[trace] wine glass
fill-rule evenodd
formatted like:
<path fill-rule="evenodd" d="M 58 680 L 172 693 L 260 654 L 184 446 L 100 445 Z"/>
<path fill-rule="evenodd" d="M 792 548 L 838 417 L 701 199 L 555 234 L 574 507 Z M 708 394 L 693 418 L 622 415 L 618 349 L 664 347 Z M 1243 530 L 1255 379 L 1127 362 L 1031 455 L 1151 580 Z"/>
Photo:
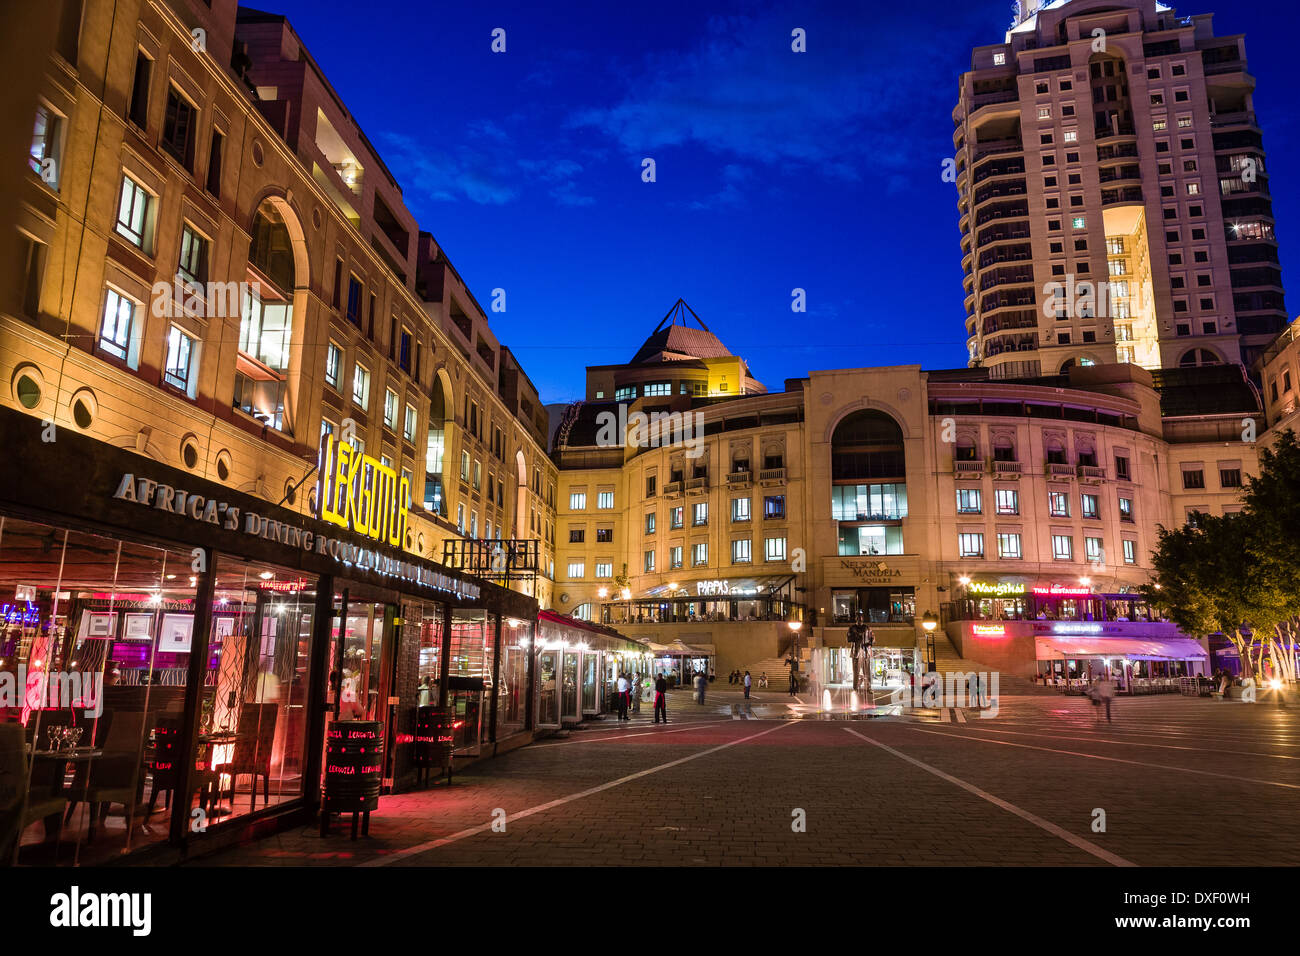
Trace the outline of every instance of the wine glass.
<path fill-rule="evenodd" d="M 81 726 L 67 728 L 67 735 L 69 739 L 69 750 L 75 752 L 84 733 L 85 728 Z"/>
<path fill-rule="evenodd" d="M 60 748 L 60 742 L 62 738 L 64 729 L 63 725 L 50 725 L 45 728 L 49 739 L 49 745 L 48 749 L 53 752 L 57 752 Z"/>

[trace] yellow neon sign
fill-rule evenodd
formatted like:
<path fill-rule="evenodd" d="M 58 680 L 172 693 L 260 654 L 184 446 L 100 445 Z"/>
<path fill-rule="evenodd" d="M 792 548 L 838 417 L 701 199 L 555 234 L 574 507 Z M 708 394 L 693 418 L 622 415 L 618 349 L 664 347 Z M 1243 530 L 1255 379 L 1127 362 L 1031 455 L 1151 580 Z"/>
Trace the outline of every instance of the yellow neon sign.
<path fill-rule="evenodd" d="M 374 458 L 357 452 L 350 444 L 337 440 L 334 435 L 326 435 L 322 446 L 318 490 L 318 516 L 322 520 L 394 547 L 402 547 L 405 540 L 407 521 L 406 501 L 410 493 L 410 481 Z"/>

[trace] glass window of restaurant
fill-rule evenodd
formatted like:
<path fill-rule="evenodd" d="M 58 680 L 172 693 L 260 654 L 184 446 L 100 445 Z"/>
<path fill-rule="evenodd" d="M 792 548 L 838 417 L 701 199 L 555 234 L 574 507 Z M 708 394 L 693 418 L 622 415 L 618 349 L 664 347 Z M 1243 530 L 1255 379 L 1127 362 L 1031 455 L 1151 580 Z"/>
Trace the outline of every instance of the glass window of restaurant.
<path fill-rule="evenodd" d="M 534 625 L 530 622 L 516 619 L 505 619 L 502 623 L 501 662 L 499 670 L 497 721 L 497 740 L 525 729 L 527 712 L 528 657 L 531 650 Z"/>
<path fill-rule="evenodd" d="M 457 726 L 456 735 L 456 749 L 477 754 L 481 740 L 486 739 L 489 729 L 484 711 L 485 701 L 492 692 L 493 634 L 486 611 L 477 609 L 463 610 L 453 610 L 449 677 L 452 681 L 447 703 L 455 708 Z"/>
<path fill-rule="evenodd" d="M 266 582 L 291 580 L 281 569 L 220 560 L 215 568 L 212 631 L 199 699 L 199 747 L 189 795 L 180 795 L 180 731 L 186 698 L 202 552 L 145 544 L 8 517 L 0 519 L 0 616 L 0 770 L 28 790 L 26 813 L 0 816 L 0 853 L 33 864 L 93 864 L 168 836 L 170 813 L 189 823 L 192 808 L 199 808 L 210 825 L 301 795 L 308 655 L 315 582 L 294 576 L 292 587 L 273 591 Z"/>
<path fill-rule="evenodd" d="M 835 624 L 846 624 L 855 622 L 860 617 L 866 623 L 912 623 L 915 616 L 915 594 L 913 587 L 875 587 L 871 588 L 839 589 L 832 591 L 833 620 Z"/>

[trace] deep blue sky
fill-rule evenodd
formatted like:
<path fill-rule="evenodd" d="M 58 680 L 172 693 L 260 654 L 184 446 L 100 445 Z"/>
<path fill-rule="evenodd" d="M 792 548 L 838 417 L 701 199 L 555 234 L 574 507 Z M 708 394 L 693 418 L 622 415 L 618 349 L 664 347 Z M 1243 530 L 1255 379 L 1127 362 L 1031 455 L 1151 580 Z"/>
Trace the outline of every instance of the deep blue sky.
<path fill-rule="evenodd" d="M 489 315 L 498 336 L 518 354 L 547 403 L 582 397 L 585 365 L 625 362 L 680 295 L 771 390 L 812 369 L 919 363 L 930 368 L 965 366 L 965 351 L 955 187 L 940 180 L 941 161 L 950 154 L 957 79 L 975 46 L 1000 41 L 1011 19 L 1006 0 L 893 4 L 656 2 L 452 3 L 420 0 L 263 0 L 253 5 L 287 15 L 398 180 L 421 227 L 434 234 L 485 309 L 495 287 L 507 290 L 507 313 Z M 1295 107 L 1298 14 L 1292 0 L 1206 1 L 1179 14 L 1214 12 L 1217 35 L 1244 33 L 1266 150 L 1289 300 L 1300 286 L 1300 126 Z M 807 289 L 808 313 L 791 313 L 791 289 Z M 806 29 L 808 53 L 790 52 L 793 28 Z M 507 53 L 491 53 L 491 31 L 507 30 Z M 656 159 L 657 183 L 641 182 L 642 158 Z"/>

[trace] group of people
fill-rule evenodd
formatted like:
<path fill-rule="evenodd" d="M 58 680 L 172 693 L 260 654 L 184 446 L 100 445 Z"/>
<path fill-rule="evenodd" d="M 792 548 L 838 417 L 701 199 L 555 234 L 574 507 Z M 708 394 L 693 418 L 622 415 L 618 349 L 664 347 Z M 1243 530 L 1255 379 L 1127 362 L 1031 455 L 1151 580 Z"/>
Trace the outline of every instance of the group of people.
<path fill-rule="evenodd" d="M 621 672 L 616 679 L 616 690 L 618 713 L 618 719 L 622 721 L 631 721 L 631 714 L 639 714 L 643 688 L 650 678 Z M 654 723 L 667 723 L 666 710 L 666 693 L 669 685 L 664 673 L 659 673 L 653 682 L 654 702 Z"/>

